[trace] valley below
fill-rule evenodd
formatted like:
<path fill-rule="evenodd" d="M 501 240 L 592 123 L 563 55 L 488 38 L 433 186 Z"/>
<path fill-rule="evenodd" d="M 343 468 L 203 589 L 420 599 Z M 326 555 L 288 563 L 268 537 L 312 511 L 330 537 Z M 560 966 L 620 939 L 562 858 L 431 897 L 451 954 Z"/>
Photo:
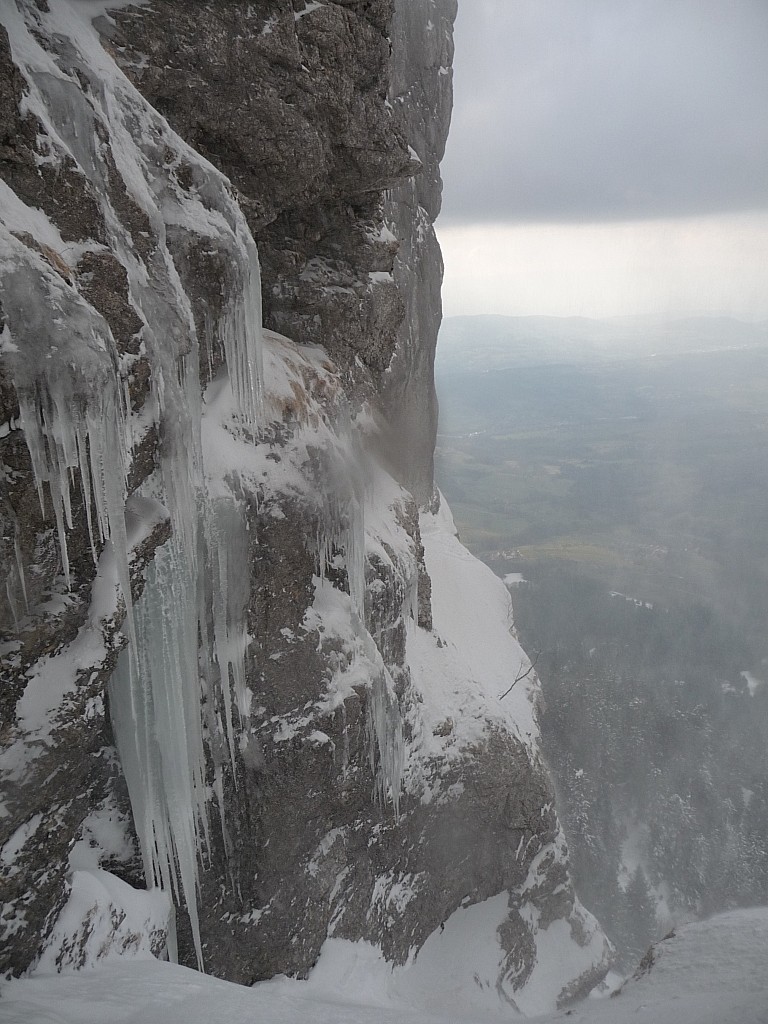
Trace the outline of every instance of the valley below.
<path fill-rule="evenodd" d="M 450 501 L 462 540 L 509 584 L 515 609 L 514 628 L 535 666 L 543 688 L 541 727 L 571 850 L 578 892 L 603 923 L 627 965 L 675 922 L 733 907 L 768 902 L 765 856 L 768 815 L 766 798 L 768 561 L 765 542 L 768 531 L 768 349 L 765 326 L 706 320 L 661 324 L 649 321 L 591 322 L 579 320 L 479 317 L 446 320 L 436 370 L 441 409 L 437 456 L 437 481 Z"/>

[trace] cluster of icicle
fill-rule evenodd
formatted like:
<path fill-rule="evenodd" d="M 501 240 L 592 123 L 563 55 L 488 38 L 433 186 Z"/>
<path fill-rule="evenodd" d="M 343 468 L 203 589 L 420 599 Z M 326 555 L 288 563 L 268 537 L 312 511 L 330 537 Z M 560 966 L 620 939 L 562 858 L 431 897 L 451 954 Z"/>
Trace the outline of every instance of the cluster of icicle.
<path fill-rule="evenodd" d="M 198 558 L 185 548 L 183 534 L 176 534 L 156 553 L 148 572 L 144 591 L 135 608 L 136 643 L 122 652 L 108 691 L 119 753 L 129 792 L 147 880 L 172 893 L 177 904 L 182 898 L 188 908 L 199 964 L 202 960 L 197 913 L 197 868 L 199 852 L 209 846 L 200 698 L 199 639 L 203 678 L 213 679 L 212 662 L 217 664 L 225 720 L 221 722 L 211 694 L 207 703 L 210 736 L 225 735 L 234 769 L 235 726 L 232 709 L 233 688 L 239 716 L 248 712 L 245 672 L 247 585 L 247 537 L 242 509 L 234 499 L 202 500 L 197 512 Z"/>
<path fill-rule="evenodd" d="M 236 496 L 206 499 L 200 439 L 200 387 L 195 322 L 172 255 L 169 234 L 207 235 L 227 256 L 234 280 L 216 330 L 224 347 L 233 394 L 244 426 L 254 432 L 260 411 L 261 321 L 259 267 L 255 244 L 225 179 L 180 140 L 124 77 L 101 46 L 85 11 L 55 2 L 49 13 L 4 6 L 0 15 L 27 83 L 26 109 L 41 120 L 53 145 L 49 160 L 73 159 L 99 201 L 110 248 L 127 270 L 130 300 L 143 321 L 142 340 L 152 364 L 152 394 L 145 407 L 163 427 L 162 464 L 147 484 L 148 493 L 168 507 L 173 538 L 156 553 L 141 600 L 133 607 L 125 517 L 128 452 L 131 446 L 130 406 L 115 341 L 106 322 L 65 277 L 5 227 L 0 232 L 0 269 L 8 286 L 4 296 L 9 362 L 20 401 L 21 419 L 44 514 L 49 501 L 56 522 L 64 577 L 71 584 L 67 534 L 73 525 L 71 488 L 79 478 L 94 562 L 113 552 L 129 639 L 110 686 L 110 706 L 149 884 L 160 884 L 188 905 L 200 967 L 202 955 L 196 909 L 199 857 L 207 839 L 205 759 L 202 733 L 199 637 L 207 663 L 218 667 L 217 700 L 208 699 L 208 728 L 220 730 L 234 760 L 233 696 L 238 713 L 245 711 L 245 615 L 248 565 L 244 516 Z M 150 255 L 141 260 L 111 198 L 113 188 L 126 190 L 147 216 L 155 245 Z M 185 159 L 195 175 L 194 189 L 183 191 L 168 173 L 169 153 Z M 14 225 L 26 212 L 31 226 L 42 223 L 39 211 L 27 211 L 14 195 L 7 220 Z M 37 42 L 40 27 L 52 37 L 70 38 L 58 57 Z M 43 224 L 47 245 L 57 238 L 56 226 Z M 119 173 L 120 183 L 103 155 L 108 148 Z"/>
<path fill-rule="evenodd" d="M 16 342 L 11 362 L 20 409 L 20 422 L 28 446 L 42 511 L 46 515 L 46 487 L 57 530 L 63 574 L 68 587 L 72 584 L 66 531 L 72 529 L 72 471 L 77 470 L 86 515 L 91 551 L 95 564 L 105 542 L 111 539 L 131 633 L 132 625 L 127 544 L 124 514 L 126 487 L 126 395 L 117 372 L 115 348 L 107 323 L 65 281 L 34 252 L 7 231 L 0 228 L 0 271 L 4 280 L 3 305 L 10 335 Z M 23 589 L 24 571 L 17 554 L 18 570 Z"/>

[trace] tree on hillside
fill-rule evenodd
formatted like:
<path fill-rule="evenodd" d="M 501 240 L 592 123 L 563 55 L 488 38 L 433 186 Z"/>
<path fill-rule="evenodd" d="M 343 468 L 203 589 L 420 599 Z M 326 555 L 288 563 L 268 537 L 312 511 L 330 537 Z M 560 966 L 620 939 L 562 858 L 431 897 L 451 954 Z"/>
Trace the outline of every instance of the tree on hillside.
<path fill-rule="evenodd" d="M 658 930 L 656 914 L 656 899 L 651 889 L 642 866 L 638 864 L 622 896 L 617 926 L 619 932 L 618 939 L 628 967 L 638 962 L 652 942 L 658 938 Z"/>

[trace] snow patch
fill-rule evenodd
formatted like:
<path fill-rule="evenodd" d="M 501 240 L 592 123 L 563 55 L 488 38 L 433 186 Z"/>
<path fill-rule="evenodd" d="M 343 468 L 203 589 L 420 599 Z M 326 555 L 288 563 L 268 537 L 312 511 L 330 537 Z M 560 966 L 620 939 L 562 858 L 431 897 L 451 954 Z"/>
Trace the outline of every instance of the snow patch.
<path fill-rule="evenodd" d="M 758 678 L 748 671 L 745 671 L 740 674 L 745 681 L 749 690 L 750 696 L 754 696 L 757 691 L 762 687 L 765 686 L 765 681 Z"/>
<path fill-rule="evenodd" d="M 107 871 L 97 869 L 91 871 L 75 870 L 72 875 L 68 901 L 59 916 L 39 959 L 32 972 L 32 976 L 76 971 L 85 966 L 92 967 L 101 963 L 125 958 L 150 959 L 162 948 L 175 949 L 173 909 L 168 895 L 159 890 L 147 891 L 137 890 Z"/>
<path fill-rule="evenodd" d="M 206 977 L 173 964 L 124 958 L 77 974 L 37 976 L 4 984 L 0 1001 L 0 1022 L 47 1021 L 53 1024 L 130 1024 L 162 1018 L 163 1024 L 209 1024 L 213 1020 L 244 1021 L 262 1020 L 271 1024 L 453 1024 L 485 1024 L 514 1017 L 514 1012 L 485 981 L 488 975 L 471 967 L 491 964 L 497 955 L 485 924 L 479 947 L 472 946 L 470 926 L 463 930 L 465 942 L 454 945 L 464 986 L 449 974 L 436 946 L 436 956 L 393 970 L 374 946 L 329 939 L 308 982 L 281 977 L 249 988 Z M 765 1024 L 768 988 L 765 964 L 768 953 L 768 909 L 734 911 L 681 929 L 677 936 L 656 945 L 650 969 L 624 985 L 615 998 L 590 1000 L 565 1011 L 548 1012 L 535 1018 L 541 1024 L 566 1021 L 581 1024 Z M 477 907 L 477 921 L 492 925 L 503 909 L 500 903 Z M 444 932 L 432 937 L 450 944 L 448 921 Z M 448 992 L 440 987 L 447 977 Z"/>

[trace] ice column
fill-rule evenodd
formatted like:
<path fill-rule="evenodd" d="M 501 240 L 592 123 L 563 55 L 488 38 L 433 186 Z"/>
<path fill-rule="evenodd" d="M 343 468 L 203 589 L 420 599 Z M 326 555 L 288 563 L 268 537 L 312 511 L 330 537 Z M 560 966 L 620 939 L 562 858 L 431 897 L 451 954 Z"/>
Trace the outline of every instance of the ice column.
<path fill-rule="evenodd" d="M 182 895 L 191 919 L 198 964 L 202 970 L 202 953 L 197 915 L 198 848 L 207 834 L 205 767 L 200 710 L 200 685 L 197 658 L 198 619 L 196 579 L 182 546 L 174 537 L 158 551 L 148 570 L 145 591 L 136 606 L 137 657 L 135 661 L 124 651 L 109 687 L 110 705 L 115 737 L 129 791 L 147 882 L 173 893 L 177 903 Z"/>
<path fill-rule="evenodd" d="M 380 800 L 390 799 L 396 816 L 399 816 L 399 805 L 405 761 L 405 746 L 402 731 L 402 718 L 391 681 L 383 671 L 374 676 L 368 711 L 369 762 L 375 774 L 377 791 Z"/>
<path fill-rule="evenodd" d="M 200 589 L 204 597 L 204 607 L 201 611 L 201 634 L 205 643 L 210 635 L 205 622 L 209 617 L 212 625 L 213 657 L 218 667 L 218 677 L 224 712 L 225 730 L 233 773 L 235 769 L 235 735 L 232 693 L 239 720 L 248 713 L 248 696 L 245 677 L 245 654 L 248 641 L 246 617 L 250 586 L 248 539 L 244 509 L 234 498 L 220 497 L 206 501 L 203 512 L 203 532 L 206 550 L 201 565 Z"/>

